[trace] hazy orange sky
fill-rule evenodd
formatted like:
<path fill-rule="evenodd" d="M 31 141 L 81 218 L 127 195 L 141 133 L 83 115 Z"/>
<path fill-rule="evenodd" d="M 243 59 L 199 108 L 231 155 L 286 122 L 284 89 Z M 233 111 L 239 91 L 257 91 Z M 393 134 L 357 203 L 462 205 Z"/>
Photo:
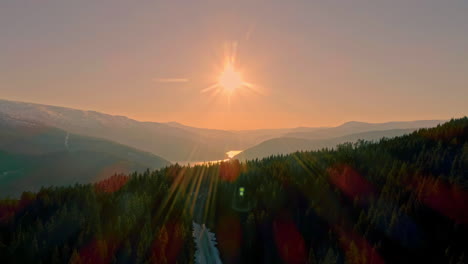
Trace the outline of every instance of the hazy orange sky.
<path fill-rule="evenodd" d="M 51 0 L 30 1 L 0 1 L 0 98 L 94 110 L 111 114 L 123 115 L 140 120 L 162 122 L 175 121 L 191 126 L 228 129 L 246 129 L 335 125 L 351 120 L 381 122 L 396 120 L 445 119 L 468 114 L 468 1 L 461 0 L 325 1 L 162 1 L 92 0 L 68 1 Z M 244 80 L 254 85 L 255 89 L 236 89 L 229 100 L 225 93 L 200 92 L 215 83 L 223 65 L 226 46 L 237 45 L 236 69 L 242 72 Z"/>

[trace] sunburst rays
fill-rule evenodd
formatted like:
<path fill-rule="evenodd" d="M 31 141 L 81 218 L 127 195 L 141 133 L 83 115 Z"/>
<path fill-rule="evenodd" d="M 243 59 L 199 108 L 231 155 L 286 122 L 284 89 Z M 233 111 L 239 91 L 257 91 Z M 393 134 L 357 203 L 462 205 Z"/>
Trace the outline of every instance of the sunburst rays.
<path fill-rule="evenodd" d="M 229 106 L 231 103 L 231 99 L 235 94 L 240 93 L 247 91 L 259 94 L 259 89 L 253 84 L 245 80 L 242 67 L 237 61 L 237 41 L 229 44 L 228 43 L 225 47 L 223 62 L 218 66 L 216 68 L 219 73 L 214 79 L 214 83 L 205 88 L 201 90 L 201 93 L 206 93 L 210 95 L 210 97 L 215 97 L 222 96 L 226 98 Z"/>

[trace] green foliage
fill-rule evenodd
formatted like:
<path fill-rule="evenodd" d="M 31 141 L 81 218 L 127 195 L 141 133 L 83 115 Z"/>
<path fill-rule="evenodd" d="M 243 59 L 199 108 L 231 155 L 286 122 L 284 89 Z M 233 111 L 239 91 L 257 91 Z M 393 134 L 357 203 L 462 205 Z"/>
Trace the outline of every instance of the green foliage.
<path fill-rule="evenodd" d="M 43 188 L 38 193 L 24 193 L 20 200 L 0 200 L 0 262 L 5 263 L 153 263 L 193 263 L 195 248 L 192 237 L 192 223 L 194 219 L 207 225 L 216 235 L 221 258 L 227 263 L 383 263 L 458 263 L 467 259 L 466 238 L 468 234 L 468 119 L 464 117 L 431 129 L 422 129 L 409 135 L 391 139 L 383 139 L 376 143 L 361 141 L 354 144 L 343 144 L 333 149 L 273 156 L 260 160 L 182 167 L 177 164 L 160 170 L 110 178 L 97 184 L 79 184 L 68 187 Z"/>

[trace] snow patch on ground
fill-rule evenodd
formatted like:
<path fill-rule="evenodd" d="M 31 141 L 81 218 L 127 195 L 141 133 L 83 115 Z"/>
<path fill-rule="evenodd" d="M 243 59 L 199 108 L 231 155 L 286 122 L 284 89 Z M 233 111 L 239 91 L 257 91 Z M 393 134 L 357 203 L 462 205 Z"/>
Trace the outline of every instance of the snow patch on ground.
<path fill-rule="evenodd" d="M 195 259 L 195 263 L 199 264 L 210 263 L 218 264 L 222 264 L 219 254 L 219 252 L 216 246 L 217 244 L 215 234 L 208 229 L 204 224 L 200 225 L 194 222 L 193 223 L 193 235 L 195 242 L 196 246 Z"/>

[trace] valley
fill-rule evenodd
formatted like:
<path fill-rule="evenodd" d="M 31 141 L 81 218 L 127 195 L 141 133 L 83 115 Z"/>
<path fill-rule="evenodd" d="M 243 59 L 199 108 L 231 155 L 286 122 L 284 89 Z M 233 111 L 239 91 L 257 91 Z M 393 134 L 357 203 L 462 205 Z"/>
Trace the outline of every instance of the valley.
<path fill-rule="evenodd" d="M 468 0 L 316 1 L 188 0 L 162 1 L 94 0 L 70 1 L 46 0 L 34 1 L 0 0 L 0 264 L 404 264 L 409 263 L 468 264 Z"/>

